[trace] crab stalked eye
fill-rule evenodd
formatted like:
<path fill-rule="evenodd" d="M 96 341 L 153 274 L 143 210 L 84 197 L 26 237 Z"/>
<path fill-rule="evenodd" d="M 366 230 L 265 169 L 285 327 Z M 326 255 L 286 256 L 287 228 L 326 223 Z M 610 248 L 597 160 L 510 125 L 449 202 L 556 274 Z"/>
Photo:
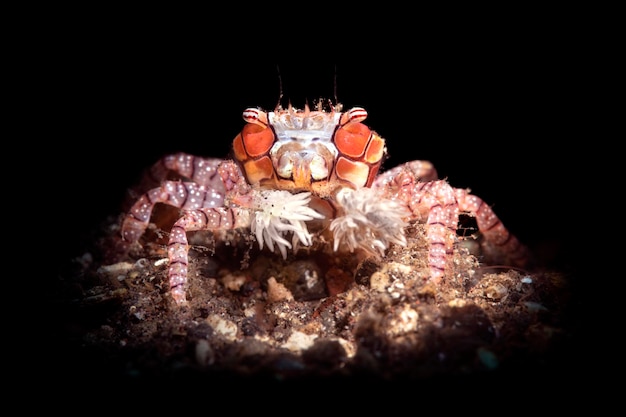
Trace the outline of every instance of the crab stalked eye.
<path fill-rule="evenodd" d="M 242 115 L 244 120 L 249 123 L 262 125 L 267 126 L 268 122 L 266 112 L 256 108 L 247 108 Z"/>
<path fill-rule="evenodd" d="M 340 125 L 344 125 L 348 123 L 358 123 L 364 121 L 367 117 L 367 112 L 364 108 L 360 107 L 355 107 L 342 114 L 340 121 Z"/>
<path fill-rule="evenodd" d="M 347 112 L 349 119 L 350 122 L 360 122 L 364 121 L 367 117 L 367 112 L 364 108 L 358 107 L 354 107 Z"/>

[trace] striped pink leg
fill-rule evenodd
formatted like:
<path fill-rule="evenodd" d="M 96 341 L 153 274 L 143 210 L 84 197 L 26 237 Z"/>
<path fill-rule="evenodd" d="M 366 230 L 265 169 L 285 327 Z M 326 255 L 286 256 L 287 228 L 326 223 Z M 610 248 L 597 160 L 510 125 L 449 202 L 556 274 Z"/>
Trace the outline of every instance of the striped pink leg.
<path fill-rule="evenodd" d="M 415 184 L 409 206 L 414 213 L 426 213 L 426 235 L 429 246 L 428 262 L 430 274 L 430 279 L 436 282 L 442 278 L 448 268 L 448 263 L 452 258 L 453 248 L 457 238 L 456 234 L 459 218 L 459 208 L 455 196 L 454 190 L 445 180 L 425 182 L 419 182 Z"/>
<path fill-rule="evenodd" d="M 122 224 L 122 236 L 125 241 L 134 242 L 138 240 L 147 227 L 155 204 L 162 203 L 186 210 L 193 210 L 201 208 L 215 208 L 224 206 L 226 193 L 232 201 L 238 199 L 242 200 L 251 190 L 239 168 L 233 161 L 226 161 L 215 159 L 204 159 L 182 154 L 177 154 L 163 159 L 153 167 L 153 171 L 160 171 L 167 169 L 175 171 L 179 174 L 191 178 L 195 182 L 164 181 L 160 185 L 141 195 L 130 209 Z"/>
<path fill-rule="evenodd" d="M 223 186 L 218 170 L 219 166 L 226 161 L 216 158 L 203 158 L 184 153 L 177 153 L 162 157 L 147 171 L 139 186 L 134 191 L 135 194 L 140 194 L 150 189 L 157 187 L 166 180 L 171 173 L 177 174 L 177 176 L 182 177 L 206 188 L 212 188 L 218 190 L 223 190 Z"/>
<path fill-rule="evenodd" d="M 456 196 L 461 212 L 466 212 L 475 217 L 478 228 L 485 240 L 483 249 L 489 251 L 491 256 L 501 260 L 506 263 L 510 263 L 514 266 L 523 267 L 528 263 L 530 256 L 528 248 L 519 241 L 504 225 L 491 208 L 480 198 L 463 189 L 455 189 Z"/>
<path fill-rule="evenodd" d="M 187 237 L 187 232 L 201 230 L 233 229 L 238 227 L 249 226 L 249 214 L 247 210 L 236 208 L 201 208 L 196 210 L 187 211 L 180 219 L 176 221 L 171 230 L 168 245 L 169 270 L 168 271 L 169 287 L 173 298 L 178 305 L 186 304 L 186 294 L 188 267 L 188 253 L 189 249 Z"/>
<path fill-rule="evenodd" d="M 125 241 L 132 242 L 137 241 L 147 228 L 155 204 L 159 203 L 163 203 L 186 210 L 194 210 L 202 208 L 211 208 L 224 206 L 224 195 L 212 189 L 206 189 L 193 182 L 166 181 L 159 187 L 153 189 L 142 195 L 132 207 L 124 219 L 121 230 L 122 236 Z"/>
<path fill-rule="evenodd" d="M 162 203 L 181 209 L 184 215 L 176 221 L 171 231 L 168 247 L 168 256 L 170 264 L 168 275 L 172 296 L 179 305 L 186 302 L 185 291 L 187 280 L 188 258 L 188 244 L 186 232 L 200 230 L 211 230 L 250 227 L 250 214 L 247 209 L 224 207 L 234 203 L 245 205 L 250 199 L 251 189 L 235 162 L 211 158 L 206 159 L 180 153 L 164 157 L 150 169 L 150 175 L 144 184 L 157 182 L 167 177 L 169 172 L 173 172 L 190 181 L 164 181 L 139 197 L 123 220 L 121 231 L 123 239 L 128 242 L 136 242 L 145 231 L 150 221 L 155 204 Z"/>
<path fill-rule="evenodd" d="M 415 219 L 426 219 L 426 233 L 429 246 L 428 263 L 431 280 L 438 281 L 443 277 L 452 254 L 459 220 L 459 210 L 454 190 L 445 180 L 433 180 L 437 173 L 429 161 L 413 161 L 394 168 L 384 173 L 375 181 L 374 186 L 384 189 L 387 197 L 404 201 L 412 213 Z"/>
<path fill-rule="evenodd" d="M 395 167 L 381 173 L 377 177 L 374 181 L 372 188 L 377 188 L 384 187 L 391 182 L 397 182 L 396 177 L 399 173 L 406 172 L 411 174 L 411 182 L 424 182 L 438 180 L 438 175 L 436 170 L 432 163 L 428 161 L 416 160 Z"/>

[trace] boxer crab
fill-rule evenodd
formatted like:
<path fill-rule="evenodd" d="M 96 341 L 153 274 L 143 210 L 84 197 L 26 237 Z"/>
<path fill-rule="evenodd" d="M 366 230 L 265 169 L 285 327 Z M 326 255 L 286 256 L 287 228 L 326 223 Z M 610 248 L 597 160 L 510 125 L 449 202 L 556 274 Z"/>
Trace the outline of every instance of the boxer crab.
<path fill-rule="evenodd" d="M 155 204 L 162 203 L 181 209 L 181 215 L 171 228 L 167 250 L 169 261 L 168 277 L 171 296 L 179 306 L 186 303 L 189 246 L 186 232 L 201 230 L 249 229 L 261 249 L 278 250 L 285 259 L 289 250 L 296 251 L 302 246 L 311 246 L 316 237 L 332 242 L 332 251 L 359 251 L 382 256 L 391 244 L 406 246 L 405 229 L 412 221 L 424 221 L 428 245 L 429 279 L 437 282 L 445 275 L 456 240 L 460 214 L 473 215 L 484 239 L 514 265 L 523 265 L 527 255 L 525 247 L 506 228 L 488 205 L 465 189 L 453 188 L 447 181 L 438 179 L 435 168 L 427 161 L 408 162 L 378 174 L 386 153 L 385 140 L 363 123 L 367 116 L 366 109 L 356 107 L 344 112 L 341 105 L 325 107 L 321 101 L 313 109 L 279 108 L 271 112 L 250 108 L 244 111 L 243 118 L 247 123 L 233 141 L 233 159 L 203 158 L 183 153 L 165 156 L 150 169 L 151 177 L 160 181 L 160 185 L 142 194 L 130 209 L 123 221 L 121 231 L 123 240 L 136 243 L 148 227 Z M 185 180 L 166 180 L 169 171 L 177 174 Z"/>

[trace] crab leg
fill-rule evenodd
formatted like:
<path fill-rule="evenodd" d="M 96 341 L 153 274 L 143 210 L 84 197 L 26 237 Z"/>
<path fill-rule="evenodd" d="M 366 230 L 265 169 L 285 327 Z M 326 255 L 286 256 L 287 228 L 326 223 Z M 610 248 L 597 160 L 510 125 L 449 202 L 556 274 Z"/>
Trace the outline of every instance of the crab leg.
<path fill-rule="evenodd" d="M 422 161 L 414 161 L 399 166 L 382 174 L 379 181 L 375 182 L 374 186 L 383 188 L 387 196 L 404 202 L 416 219 L 426 219 L 426 235 L 429 246 L 428 263 L 431 280 L 438 281 L 443 277 L 447 268 L 447 264 L 453 251 L 453 246 L 456 241 L 456 231 L 459 219 L 459 208 L 453 188 L 444 180 L 433 180 L 422 183 L 422 178 L 432 178 L 436 173 L 430 163 Z"/>
<path fill-rule="evenodd" d="M 247 208 L 227 207 L 229 203 L 225 197 L 228 192 L 231 201 L 244 202 L 250 199 L 249 194 L 251 190 L 234 162 L 215 159 L 203 159 L 180 153 L 163 159 L 152 167 L 153 179 L 167 175 L 166 170 L 174 171 L 180 175 L 191 179 L 196 182 L 165 181 L 159 186 L 143 194 L 131 208 L 123 221 L 121 231 L 124 241 L 136 242 L 145 231 L 150 221 L 154 206 L 159 202 L 181 209 L 184 214 L 172 227 L 168 244 L 169 269 L 168 273 L 169 283 L 172 295 L 178 305 L 186 302 L 185 291 L 188 269 L 188 247 L 187 232 L 201 230 L 223 230 L 250 226 L 250 213 Z"/>
<path fill-rule="evenodd" d="M 157 186 L 167 179 L 170 173 L 174 173 L 181 177 L 186 178 L 205 188 L 211 188 L 219 190 L 223 190 L 223 185 L 218 174 L 218 167 L 225 161 L 217 158 L 203 158 L 180 152 L 165 156 L 158 161 L 148 170 L 141 183 L 137 189 L 141 192 L 148 190 Z"/>
<path fill-rule="evenodd" d="M 179 174 L 195 178 L 197 182 L 165 181 L 159 186 L 143 194 L 130 209 L 122 224 L 122 233 L 123 239 L 129 242 L 136 242 L 147 228 L 155 204 L 163 203 L 186 210 L 221 207 L 225 205 L 225 193 L 231 194 L 231 199 L 244 200 L 251 190 L 242 175 L 238 167 L 234 162 L 214 159 L 205 159 L 192 157 L 185 154 L 178 154 L 173 156 L 164 158 L 153 167 L 153 171 L 158 171 L 164 167 L 174 170 Z"/>
<path fill-rule="evenodd" d="M 455 189 L 456 196 L 461 212 L 466 212 L 475 217 L 478 228 L 485 238 L 483 249 L 491 251 L 491 256 L 499 256 L 506 262 L 510 262 L 517 266 L 524 266 L 528 263 L 530 255 L 528 248 L 519 241 L 504 225 L 491 208 L 480 198 L 463 189 Z"/>
<path fill-rule="evenodd" d="M 168 245 L 169 268 L 168 273 L 169 285 L 172 297 L 178 305 L 186 303 L 186 290 L 188 267 L 188 248 L 187 232 L 191 231 L 204 230 L 232 229 L 240 227 L 249 226 L 249 211 L 245 209 L 233 208 L 201 208 L 186 212 L 180 219 L 176 221 L 171 230 Z"/>
<path fill-rule="evenodd" d="M 444 275 L 453 250 L 453 246 L 457 239 L 456 234 L 459 218 L 459 207 L 455 197 L 453 188 L 444 180 L 425 182 L 419 182 L 415 184 L 412 192 L 413 196 L 409 201 L 409 207 L 413 213 L 427 213 L 426 224 L 426 235 L 429 246 L 428 262 L 431 279 L 436 282 L 441 279 Z"/>
<path fill-rule="evenodd" d="M 416 160 L 392 168 L 379 174 L 377 178 L 375 179 L 372 188 L 378 188 L 382 187 L 394 180 L 397 175 L 403 171 L 409 170 L 416 181 L 424 182 L 438 180 L 438 175 L 436 170 L 432 163 L 428 161 Z"/>
<path fill-rule="evenodd" d="M 415 161 L 404 164 L 382 174 L 373 185 L 383 189 L 388 197 L 405 202 L 416 219 L 426 219 L 426 231 L 429 248 L 428 261 L 431 279 L 437 281 L 443 276 L 454 245 L 458 238 L 456 233 L 460 213 L 465 213 L 475 217 L 479 230 L 484 235 L 483 249 L 491 257 L 497 256 L 516 266 L 525 266 L 529 257 L 528 249 L 513 235 L 505 227 L 490 207 L 481 199 L 471 194 L 468 190 L 453 188 L 446 180 L 434 180 L 423 182 L 424 178 L 429 178 L 435 173 L 422 161 Z"/>
<path fill-rule="evenodd" d="M 166 203 L 172 206 L 180 208 L 184 210 L 194 210 L 202 208 L 210 208 L 223 206 L 224 202 L 224 195 L 212 189 L 205 189 L 195 183 L 175 181 L 166 181 L 159 187 L 153 189 L 142 195 L 132 207 L 123 222 L 121 231 L 123 239 L 129 242 L 133 242 L 137 241 L 147 228 L 155 204 L 160 203 Z"/>

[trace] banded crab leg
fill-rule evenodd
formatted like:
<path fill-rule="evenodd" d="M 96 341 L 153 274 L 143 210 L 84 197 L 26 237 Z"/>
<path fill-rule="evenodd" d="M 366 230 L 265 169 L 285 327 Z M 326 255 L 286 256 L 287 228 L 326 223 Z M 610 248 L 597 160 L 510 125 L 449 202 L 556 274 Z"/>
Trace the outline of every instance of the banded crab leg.
<path fill-rule="evenodd" d="M 123 239 L 128 242 L 134 242 L 138 240 L 145 231 L 150 221 L 154 206 L 159 203 L 162 203 L 185 210 L 196 210 L 202 208 L 220 207 L 223 206 L 224 195 L 212 189 L 207 190 L 197 184 L 189 182 L 173 181 L 165 181 L 162 185 L 143 194 L 131 208 L 127 214 L 123 221 L 121 230 Z"/>
<path fill-rule="evenodd" d="M 483 235 L 488 249 L 499 253 L 516 266 L 522 266 L 528 261 L 528 250 L 506 228 L 490 207 L 467 190 L 454 188 L 446 180 L 431 180 L 436 175 L 434 169 L 430 169 L 428 161 L 414 161 L 402 165 L 382 174 L 373 186 L 383 188 L 388 198 L 398 199 L 405 202 L 416 219 L 426 219 L 426 233 L 429 244 L 428 264 L 431 280 L 438 281 L 443 277 L 452 253 L 454 243 L 458 240 L 457 231 L 460 212 L 476 217 L 478 228 Z"/>
<path fill-rule="evenodd" d="M 223 191 L 224 187 L 222 182 L 222 178 L 218 175 L 218 167 L 226 161 L 216 158 L 203 158 L 181 152 L 164 156 L 147 170 L 140 183 L 135 189 L 131 190 L 131 198 L 137 198 L 146 191 L 157 187 L 173 173 L 180 177 L 185 178 L 203 187 Z"/>
<path fill-rule="evenodd" d="M 405 171 L 409 171 L 412 183 L 433 181 L 439 179 L 436 169 L 432 163 L 428 161 L 415 160 L 394 167 L 379 174 L 373 183 L 372 188 L 385 188 L 389 186 L 394 187 L 394 185 L 390 185 L 391 182 L 398 183 L 397 175 Z"/>
<path fill-rule="evenodd" d="M 169 262 L 168 277 L 171 294 L 177 304 L 184 304 L 186 300 L 186 288 L 188 268 L 188 249 L 187 231 L 231 229 L 250 226 L 250 214 L 248 210 L 243 208 L 214 207 L 223 205 L 224 196 L 212 190 L 205 190 L 196 184 L 173 181 L 166 181 L 161 187 L 153 189 L 142 196 L 126 216 L 122 225 L 122 233 L 123 239 L 129 242 L 137 241 L 148 225 L 153 207 L 157 203 L 165 203 L 183 209 L 183 216 L 176 221 L 171 230 L 168 243 L 168 256 Z"/>
<path fill-rule="evenodd" d="M 158 186 L 141 195 L 130 209 L 122 224 L 122 236 L 124 240 L 131 243 L 137 241 L 145 231 L 149 223 L 154 207 L 157 203 L 163 203 L 185 210 L 224 207 L 227 193 L 233 197 L 242 196 L 249 193 L 250 189 L 235 162 L 216 159 L 204 159 L 181 153 L 164 158 L 154 165 L 150 172 L 159 176 L 165 176 L 169 170 L 192 180 L 194 182 L 180 181 L 164 181 Z"/>
<path fill-rule="evenodd" d="M 429 246 L 428 262 L 431 280 L 437 282 L 444 276 L 453 252 L 453 246 L 457 239 L 456 232 L 459 220 L 459 208 L 452 187 L 446 182 L 442 180 L 422 182 L 414 184 L 411 197 L 408 203 L 412 213 L 426 213 L 426 235 Z"/>
<path fill-rule="evenodd" d="M 453 189 L 448 183 L 442 180 L 436 180 L 437 174 L 433 165 L 427 161 L 413 161 L 398 166 L 379 175 L 373 186 L 384 190 L 385 195 L 389 198 L 403 201 L 407 206 L 414 219 L 426 219 L 426 235 L 429 245 L 428 262 L 430 278 L 435 281 L 440 280 L 444 275 L 453 250 L 453 246 L 456 241 L 456 231 L 459 219 L 459 209 Z"/>
<path fill-rule="evenodd" d="M 168 253 L 169 263 L 168 276 L 170 293 L 177 304 L 181 305 L 186 303 L 186 292 L 188 272 L 188 247 L 187 232 L 191 231 L 204 230 L 231 229 L 250 226 L 250 213 L 247 209 L 235 208 L 204 208 L 188 211 L 182 217 L 176 221 L 171 230 L 168 245 Z"/>
<path fill-rule="evenodd" d="M 180 153 L 175 159 L 165 158 L 156 165 L 161 169 L 160 163 L 181 175 L 193 178 L 200 182 L 165 181 L 159 186 L 143 194 L 131 208 L 122 223 L 121 232 L 124 241 L 132 243 L 137 241 L 145 231 L 149 223 L 155 205 L 161 203 L 182 209 L 184 215 L 175 222 L 171 230 L 168 245 L 169 268 L 168 275 L 171 292 L 177 304 L 186 303 L 185 290 L 187 279 L 188 251 L 188 242 L 186 234 L 188 231 L 230 229 L 250 226 L 250 214 L 247 208 L 228 207 L 231 200 L 246 201 L 250 189 L 234 162 L 190 157 Z"/>
<path fill-rule="evenodd" d="M 527 247 L 520 242 L 504 225 L 492 209 L 480 198 L 474 195 L 470 194 L 468 190 L 462 189 L 455 189 L 456 198 L 458 202 L 460 211 L 475 217 L 478 228 L 484 237 L 483 251 L 488 252 L 490 258 L 500 260 L 504 263 L 519 267 L 524 267 L 530 262 L 530 253 Z"/>

